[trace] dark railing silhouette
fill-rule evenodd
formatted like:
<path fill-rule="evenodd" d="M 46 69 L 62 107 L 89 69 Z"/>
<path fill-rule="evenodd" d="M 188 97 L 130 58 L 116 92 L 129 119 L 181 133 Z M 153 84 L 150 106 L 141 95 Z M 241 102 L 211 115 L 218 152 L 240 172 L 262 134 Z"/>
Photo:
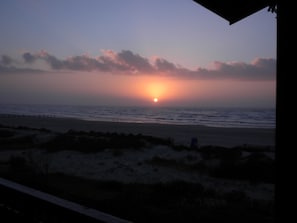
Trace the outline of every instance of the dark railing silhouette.
<path fill-rule="evenodd" d="M 6 179 L 0 178 L 0 215 L 2 219 L 7 219 L 11 222 L 32 222 L 54 223 L 52 222 L 74 223 L 78 222 L 83 223 L 121 223 L 131 223 L 131 222 L 111 215 L 64 199 L 58 197 L 14 182 Z"/>

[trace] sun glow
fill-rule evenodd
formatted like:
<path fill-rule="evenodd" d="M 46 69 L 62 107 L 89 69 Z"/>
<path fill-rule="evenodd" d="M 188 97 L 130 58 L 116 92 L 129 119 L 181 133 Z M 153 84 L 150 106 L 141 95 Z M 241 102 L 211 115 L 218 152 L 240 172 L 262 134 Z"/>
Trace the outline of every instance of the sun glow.
<path fill-rule="evenodd" d="M 168 88 L 167 84 L 162 81 L 158 80 L 160 81 L 150 81 L 149 84 L 146 84 L 146 91 L 148 95 L 152 98 L 154 103 L 157 103 L 159 101 L 159 97 L 163 97 L 167 95 L 168 93 Z"/>
<path fill-rule="evenodd" d="M 117 89 L 120 90 L 122 95 L 126 94 L 127 97 L 130 97 L 143 102 L 146 105 L 152 103 L 155 105 L 161 104 L 159 105 L 165 106 L 171 104 L 182 102 L 184 103 L 188 99 L 196 98 L 200 95 L 197 91 L 201 89 L 201 87 L 198 87 L 197 84 L 192 81 L 185 81 L 183 80 L 164 77 L 159 77 L 137 76 L 138 77 L 130 76 L 125 76 L 125 79 L 121 80 L 121 82 L 114 82 L 116 83 L 121 83 L 117 85 Z M 115 92 L 114 88 L 110 88 L 113 89 L 113 93 Z M 186 88 L 189 91 L 185 91 Z M 122 76 L 116 77 L 118 78 Z"/>
<path fill-rule="evenodd" d="M 143 79 L 143 87 L 139 90 L 141 91 L 146 95 L 145 97 L 151 101 L 154 103 L 152 104 L 157 104 L 162 103 L 160 104 L 165 105 L 171 101 L 171 102 L 175 100 L 175 99 L 180 100 L 180 99 L 183 95 L 183 89 L 181 88 L 180 81 L 177 81 L 174 79 L 163 77 L 157 77 L 159 78 L 153 77 L 154 78 L 150 77 L 149 78 Z M 161 101 L 159 100 L 162 99 Z"/>

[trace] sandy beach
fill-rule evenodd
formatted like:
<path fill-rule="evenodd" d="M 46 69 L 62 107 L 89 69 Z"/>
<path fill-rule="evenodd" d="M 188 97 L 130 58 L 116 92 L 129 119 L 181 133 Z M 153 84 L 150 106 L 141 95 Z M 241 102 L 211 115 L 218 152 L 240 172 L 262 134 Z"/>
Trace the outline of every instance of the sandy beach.
<path fill-rule="evenodd" d="M 267 148 L 265 157 L 254 160 L 264 166 L 270 164 L 274 158 L 273 143 L 273 129 L 256 129 L 214 128 L 202 126 L 192 126 L 126 123 L 87 121 L 64 118 L 38 117 L 2 115 L 0 121 L 2 127 L 4 144 L 0 146 L 0 163 L 6 164 L 10 162 L 12 157 L 22 157 L 29 162 L 33 162 L 36 169 L 50 173 L 62 173 L 72 176 L 76 176 L 89 179 L 108 181 L 117 181 L 125 183 L 150 183 L 167 182 L 179 180 L 187 182 L 200 183 L 206 187 L 215 188 L 223 191 L 242 190 L 253 198 L 272 199 L 274 186 L 270 184 L 262 184 L 254 185 L 247 182 L 242 182 L 219 179 L 197 172 L 196 167 L 201 165 L 207 168 L 220 170 L 220 166 L 224 167 L 224 162 L 235 156 L 236 163 L 244 166 L 249 159 L 253 164 L 254 156 L 252 150 L 244 150 L 253 147 L 259 150 Z M 201 148 L 208 146 L 219 150 L 213 152 L 212 158 L 206 153 L 196 149 L 188 149 L 192 137 L 198 137 Z M 150 141 L 144 136 L 153 136 L 157 139 L 170 138 L 169 144 L 158 141 Z M 226 156 L 220 155 L 219 151 L 232 151 L 234 146 L 239 146 L 242 150 L 239 154 L 235 150 Z M 185 145 L 184 149 L 178 149 L 173 146 Z M 65 137 L 58 141 L 54 139 L 59 135 Z M 92 135 L 91 130 L 102 135 Z M 16 132 L 10 137 L 10 129 Z M 51 132 L 44 131 L 40 128 L 51 130 Z M 138 134 L 142 134 L 142 139 L 138 138 Z M 28 128 L 13 128 L 15 127 L 30 127 Z M 134 138 L 129 138 L 129 133 Z M 123 132 L 125 137 L 121 138 Z M 31 139 L 26 141 L 26 137 Z M 147 141 L 143 145 L 143 140 Z"/>
<path fill-rule="evenodd" d="M 275 140 L 275 129 L 243 128 L 228 128 L 210 127 L 195 125 L 177 125 L 155 124 L 133 123 L 113 122 L 89 121 L 67 118 L 44 117 L 36 116 L 24 116 L 4 115 L 0 115 L 0 124 L 14 127 L 23 126 L 35 128 L 44 128 L 59 132 L 65 132 L 71 129 L 74 130 L 90 131 L 126 133 L 147 135 L 164 138 L 168 138 L 173 139 L 174 143 L 189 146 L 193 137 L 197 137 L 199 145 L 214 145 L 218 146 L 231 147 L 243 145 L 270 146 L 274 146 Z"/>
<path fill-rule="evenodd" d="M 243 212 L 246 216 L 253 216 L 265 218 L 272 218 L 275 195 L 275 173 L 274 129 L 258 129 L 216 128 L 201 126 L 193 126 L 129 123 L 87 121 L 65 118 L 38 117 L 3 115 L 0 118 L 0 177 L 18 182 L 24 182 L 34 186 L 38 185 L 54 193 L 62 194 L 67 199 L 78 198 L 77 202 L 85 201 L 88 206 L 136 222 L 143 222 L 143 215 L 138 216 L 134 210 L 147 211 L 145 215 L 155 216 L 155 222 L 159 222 L 160 216 L 170 207 L 171 214 L 177 213 L 188 214 L 190 210 L 192 215 L 198 218 L 204 218 L 195 210 L 202 207 L 206 214 L 207 219 L 212 217 L 215 210 L 224 210 L 224 216 L 232 215 L 241 220 Z M 192 137 L 198 137 L 200 148 L 189 147 Z M 110 204 L 113 210 L 107 208 L 106 201 Z M 125 207 L 125 213 L 117 212 Z M 263 210 L 268 212 L 262 216 Z M 163 202 L 161 207 L 157 206 Z"/>

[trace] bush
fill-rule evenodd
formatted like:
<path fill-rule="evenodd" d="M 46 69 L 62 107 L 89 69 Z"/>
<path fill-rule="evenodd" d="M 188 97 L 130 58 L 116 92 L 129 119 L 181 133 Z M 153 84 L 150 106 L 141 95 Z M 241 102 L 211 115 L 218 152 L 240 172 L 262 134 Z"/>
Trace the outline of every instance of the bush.
<path fill-rule="evenodd" d="M 18 156 L 11 156 L 9 160 L 10 168 L 11 166 L 12 170 L 22 170 L 27 169 L 28 165 L 27 166 L 27 161 L 24 157 Z"/>

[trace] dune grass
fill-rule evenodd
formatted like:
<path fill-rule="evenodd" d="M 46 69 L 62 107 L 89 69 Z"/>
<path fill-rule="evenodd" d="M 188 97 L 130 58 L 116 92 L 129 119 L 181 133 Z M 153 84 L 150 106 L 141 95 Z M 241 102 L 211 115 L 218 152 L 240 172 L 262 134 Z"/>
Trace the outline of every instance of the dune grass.
<path fill-rule="evenodd" d="M 140 183 L 124 183 L 113 181 L 103 181 L 93 180 L 56 173 L 39 172 L 33 163 L 19 156 L 12 156 L 7 164 L 9 168 L 5 171 L 1 171 L 1 176 L 50 193 L 129 220 L 142 223 L 157 222 L 187 223 L 196 222 L 254 222 L 274 222 L 274 201 L 256 200 L 249 198 L 243 191 L 235 190 L 228 192 L 220 192 L 206 187 L 201 184 L 178 181 L 163 183 L 144 184 Z M 164 166 L 181 169 L 185 171 L 196 171 L 216 178 L 225 179 L 247 180 L 253 183 L 275 183 L 274 175 L 275 167 L 274 160 L 265 154 L 273 151 L 272 147 L 261 147 L 241 146 L 233 148 L 207 146 L 196 149 L 184 146 L 175 145 L 171 139 L 164 139 L 150 136 L 125 134 L 75 131 L 71 130 L 65 133 L 53 133 L 45 129 L 11 128 L 2 126 L 0 133 L 1 149 L 21 149 L 36 148 L 43 149 L 50 153 L 66 150 L 78 151 L 84 153 L 100 152 L 107 148 L 111 148 L 117 151 L 131 150 L 137 150 L 154 145 L 165 145 L 176 150 L 193 150 L 200 154 L 203 159 L 187 163 L 167 158 L 155 157 L 147 162 L 157 166 Z M 40 133 L 54 135 L 45 142 L 37 139 Z M 206 164 L 211 160 L 218 160 L 218 165 L 210 167 Z"/>

